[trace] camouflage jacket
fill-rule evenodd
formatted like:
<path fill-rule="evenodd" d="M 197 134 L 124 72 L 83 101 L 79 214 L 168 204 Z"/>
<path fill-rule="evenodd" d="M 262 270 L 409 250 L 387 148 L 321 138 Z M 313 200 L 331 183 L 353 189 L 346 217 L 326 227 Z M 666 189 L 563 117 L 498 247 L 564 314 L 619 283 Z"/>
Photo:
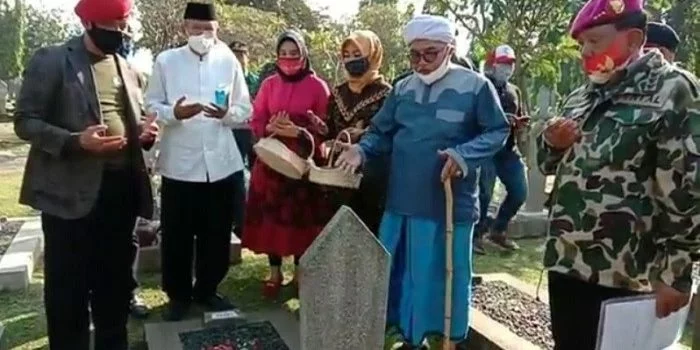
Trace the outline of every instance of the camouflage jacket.
<path fill-rule="evenodd" d="M 662 282 L 683 292 L 691 288 L 691 266 L 700 247 L 700 86 L 694 76 L 665 62 L 658 51 L 654 50 L 633 63 L 626 71 L 624 78 L 616 86 L 602 87 L 585 86 L 573 92 L 564 102 L 562 117 L 577 120 L 583 138 L 567 150 L 556 150 L 549 145 L 541 134 L 538 139 L 539 151 L 537 157 L 540 170 L 547 175 L 557 175 L 551 200 L 549 232 L 543 264 L 550 270 L 570 275 L 599 285 L 643 292 L 651 291 L 654 282 Z"/>

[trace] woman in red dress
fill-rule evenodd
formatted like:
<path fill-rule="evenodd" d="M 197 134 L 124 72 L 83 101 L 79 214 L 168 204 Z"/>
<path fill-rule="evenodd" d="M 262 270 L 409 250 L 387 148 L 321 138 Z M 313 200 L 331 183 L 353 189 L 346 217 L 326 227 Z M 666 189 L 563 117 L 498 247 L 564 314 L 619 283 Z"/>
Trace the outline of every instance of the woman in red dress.
<path fill-rule="evenodd" d="M 274 171 L 258 159 L 255 163 L 252 171 L 247 203 L 242 245 L 256 253 L 268 254 L 270 267 L 270 278 L 265 281 L 264 292 L 267 297 L 276 297 L 283 281 L 281 270 L 282 257 L 294 256 L 297 267 L 300 257 L 319 234 L 332 214 L 326 196 L 320 187 L 303 180 L 290 179 Z M 320 145 L 323 139 L 320 132 L 326 128 L 324 122 L 329 94 L 328 86 L 310 69 L 307 48 L 301 35 L 291 30 L 280 35 L 277 46 L 276 73 L 263 81 L 255 101 L 251 127 L 257 139 L 273 134 L 291 150 L 303 157 L 307 157 L 311 151 L 311 143 L 300 129 L 305 128 L 315 137 L 315 157 L 317 162 L 321 161 Z M 293 282 L 297 281 L 296 270 Z"/>

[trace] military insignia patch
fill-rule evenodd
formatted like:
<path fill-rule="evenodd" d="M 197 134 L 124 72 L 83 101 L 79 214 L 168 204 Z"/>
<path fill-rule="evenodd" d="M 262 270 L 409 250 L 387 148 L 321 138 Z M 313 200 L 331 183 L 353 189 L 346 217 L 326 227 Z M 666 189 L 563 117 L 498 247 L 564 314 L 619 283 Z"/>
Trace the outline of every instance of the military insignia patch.
<path fill-rule="evenodd" d="M 609 0 L 609 5 L 612 10 L 615 14 L 620 14 L 625 10 L 625 6 L 624 1 L 620 0 Z"/>

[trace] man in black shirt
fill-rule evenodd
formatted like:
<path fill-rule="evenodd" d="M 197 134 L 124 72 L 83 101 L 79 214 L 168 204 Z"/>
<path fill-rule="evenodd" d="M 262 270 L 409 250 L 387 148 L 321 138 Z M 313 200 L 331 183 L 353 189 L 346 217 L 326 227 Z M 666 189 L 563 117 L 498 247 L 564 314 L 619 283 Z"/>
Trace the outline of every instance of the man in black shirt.
<path fill-rule="evenodd" d="M 527 182 L 524 164 L 518 151 L 515 146 L 515 134 L 528 123 L 529 119 L 523 115 L 521 96 L 518 88 L 508 82 L 513 74 L 515 62 L 515 55 L 513 49 L 506 45 L 501 45 L 488 55 L 484 69 L 484 73 L 494 85 L 499 96 L 501 104 L 512 125 L 512 130 L 505 147 L 494 156 L 492 164 L 482 168 L 480 180 L 480 193 L 481 217 L 476 232 L 473 246 L 475 254 L 484 254 L 482 240 L 484 233 L 489 233 L 485 238 L 489 242 L 500 248 L 511 251 L 519 249 L 518 245 L 513 241 L 507 238 L 507 229 L 511 219 L 515 216 L 527 198 Z M 500 179 L 507 191 L 507 195 L 500 208 L 496 217 L 493 222 L 489 222 L 488 211 L 495 184 L 496 176 Z"/>

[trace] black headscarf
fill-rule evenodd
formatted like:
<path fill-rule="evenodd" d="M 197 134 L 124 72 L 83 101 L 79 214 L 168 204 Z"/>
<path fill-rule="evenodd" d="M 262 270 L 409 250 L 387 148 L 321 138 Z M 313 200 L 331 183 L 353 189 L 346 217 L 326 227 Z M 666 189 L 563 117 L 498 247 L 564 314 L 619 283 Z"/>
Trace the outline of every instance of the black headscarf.
<path fill-rule="evenodd" d="M 278 37 L 276 48 L 276 54 L 279 55 L 279 50 L 282 44 L 286 41 L 291 41 L 298 47 L 301 56 L 304 60 L 304 66 L 300 71 L 293 75 L 287 75 L 283 72 L 275 65 L 277 74 L 285 81 L 295 82 L 304 79 L 307 75 L 314 74 L 313 70 L 311 69 L 308 51 L 305 41 L 300 33 L 292 30 L 287 30 Z"/>

